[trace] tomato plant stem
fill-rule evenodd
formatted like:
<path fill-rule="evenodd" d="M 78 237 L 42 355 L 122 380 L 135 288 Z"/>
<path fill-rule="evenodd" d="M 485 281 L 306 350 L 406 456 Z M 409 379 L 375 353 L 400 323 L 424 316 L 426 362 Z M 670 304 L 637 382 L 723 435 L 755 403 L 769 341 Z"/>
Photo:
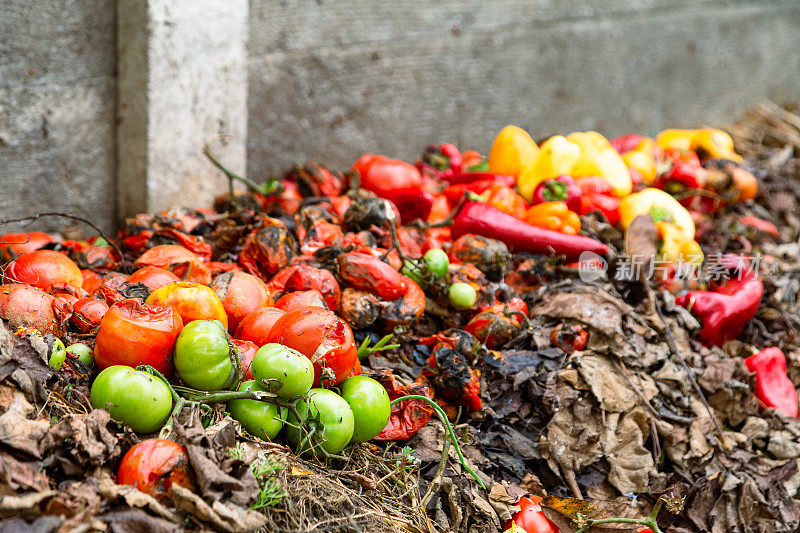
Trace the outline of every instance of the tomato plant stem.
<path fill-rule="evenodd" d="M 473 469 L 467 465 L 454 431 L 448 419 L 446 414 L 439 405 L 435 403 L 432 399 L 419 395 L 406 395 L 398 398 L 390 402 L 390 405 L 394 405 L 402 401 L 415 399 L 424 401 L 430 404 L 442 422 L 448 432 L 461 464 L 466 471 L 471 475 L 484 490 L 488 489 L 484 483 Z"/>

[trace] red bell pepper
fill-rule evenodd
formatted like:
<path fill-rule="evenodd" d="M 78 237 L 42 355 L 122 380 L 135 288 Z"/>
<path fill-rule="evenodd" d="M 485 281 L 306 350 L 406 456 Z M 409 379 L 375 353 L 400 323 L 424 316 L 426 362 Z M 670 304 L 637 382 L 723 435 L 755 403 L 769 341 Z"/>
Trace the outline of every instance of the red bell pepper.
<path fill-rule="evenodd" d="M 637 134 L 628 134 L 612 139 L 610 142 L 613 148 L 621 155 L 633 150 L 646 138 L 641 135 Z"/>
<path fill-rule="evenodd" d="M 582 215 L 595 211 L 601 212 L 606 218 L 611 225 L 616 225 L 620 221 L 619 208 L 620 199 L 613 195 L 611 184 L 604 179 L 598 176 L 588 176 L 577 179 L 575 184 L 582 190 L 581 199 L 581 204 L 579 214 Z"/>
<path fill-rule="evenodd" d="M 459 211 L 451 228 L 452 239 L 456 239 L 461 236 L 470 233 L 492 238 L 503 242 L 513 250 L 546 255 L 564 255 L 568 261 L 578 259 L 582 253 L 588 251 L 603 255 L 608 254 L 608 247 L 599 241 L 585 236 L 564 234 L 530 225 L 489 205 L 478 202 L 467 202 Z"/>
<path fill-rule="evenodd" d="M 723 286 L 713 291 L 691 291 L 675 299 L 676 304 L 690 309 L 693 315 L 702 321 L 702 328 L 698 336 L 705 346 L 720 346 L 725 342 L 738 337 L 746 323 L 755 316 L 763 294 L 763 283 L 752 275 L 741 279 L 731 279 Z"/>
<path fill-rule="evenodd" d="M 545 180 L 536 186 L 532 195 L 532 204 L 536 204 L 554 201 L 563 201 L 571 211 L 580 212 L 582 191 L 571 176 L 565 175 L 554 178 Z"/>
<path fill-rule="evenodd" d="M 745 364 L 750 371 L 755 373 L 755 396 L 767 406 L 774 408 L 787 416 L 798 418 L 798 394 L 792 382 L 787 375 L 787 366 L 785 354 L 777 347 L 767 348 L 744 360 Z"/>
<path fill-rule="evenodd" d="M 435 197 L 432 193 L 422 189 L 412 188 L 401 189 L 392 194 L 390 199 L 395 205 L 399 211 L 402 224 L 407 224 L 412 221 L 418 219 L 425 221 L 428 219 L 435 201 Z"/>

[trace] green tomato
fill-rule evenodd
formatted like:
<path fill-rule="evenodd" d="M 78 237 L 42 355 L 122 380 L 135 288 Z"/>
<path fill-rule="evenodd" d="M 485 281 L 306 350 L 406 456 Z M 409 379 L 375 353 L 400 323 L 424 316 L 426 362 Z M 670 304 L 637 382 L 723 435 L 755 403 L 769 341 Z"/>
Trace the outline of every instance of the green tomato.
<path fill-rule="evenodd" d="M 284 399 L 292 400 L 308 393 L 314 383 L 314 367 L 310 360 L 305 356 L 297 351 L 277 343 L 268 343 L 260 348 L 254 357 L 251 368 L 254 379 L 261 385 L 264 380 L 277 380 L 270 383 L 269 391 Z"/>
<path fill-rule="evenodd" d="M 188 323 L 181 331 L 177 339 L 174 350 L 174 365 L 178 375 L 184 383 L 190 387 L 206 391 L 229 389 L 236 386 L 241 378 L 241 369 L 237 376 L 231 357 L 239 357 L 236 348 L 229 343 L 226 329 L 219 320 L 197 320 Z"/>
<path fill-rule="evenodd" d="M 458 282 L 451 285 L 449 289 L 449 299 L 451 304 L 456 307 L 462 309 L 468 309 L 475 305 L 477 298 L 476 290 L 470 284 Z"/>
<path fill-rule="evenodd" d="M 306 430 L 314 432 L 311 438 L 312 447 L 306 442 L 300 453 L 305 453 L 320 447 L 328 453 L 335 454 L 342 450 L 351 440 L 354 430 L 354 418 L 353 413 L 347 402 L 340 396 L 330 390 L 315 388 L 310 390 L 306 398 L 297 404 L 298 413 Z M 290 412 L 287 422 L 287 439 L 294 448 L 298 450 L 301 440 L 301 432 L 297 427 L 300 423 Z"/>
<path fill-rule="evenodd" d="M 407 259 L 403 264 L 400 272 L 404 275 L 410 278 L 418 284 L 422 286 L 426 285 L 425 274 L 425 269 L 418 263 Z"/>
<path fill-rule="evenodd" d="M 440 279 L 444 278 L 447 274 L 449 267 L 449 259 L 446 253 L 441 249 L 436 248 L 428 250 L 424 256 L 425 262 L 426 260 L 428 270 Z"/>
<path fill-rule="evenodd" d="M 50 357 L 48 363 L 54 370 L 59 371 L 63 365 L 65 361 L 66 357 L 66 349 L 63 343 L 60 339 L 56 339 L 53 344 Z"/>
<path fill-rule="evenodd" d="M 257 400 L 244 399 L 228 401 L 227 410 L 234 419 L 240 422 L 249 433 L 264 440 L 273 440 L 278 434 L 282 428 L 287 414 L 287 409 L 283 407 L 279 409 L 275 404 Z M 239 387 L 239 391 L 254 391 L 264 390 L 255 380 L 249 380 L 242 383 Z"/>
<path fill-rule="evenodd" d="M 66 348 L 66 352 L 72 354 L 88 367 L 91 367 L 94 363 L 94 354 L 92 348 L 85 344 L 78 342 L 80 343 L 75 343 Z"/>
<path fill-rule="evenodd" d="M 348 404 L 353 412 L 354 420 L 354 430 L 352 438 L 352 442 L 365 442 L 377 436 L 386 426 L 389 420 L 391 411 L 390 399 L 384 387 L 377 380 L 361 375 L 348 378 L 340 385 L 341 395 Z"/>
<path fill-rule="evenodd" d="M 128 366 L 116 365 L 105 368 L 100 372 L 91 387 L 90 398 L 93 407 L 99 409 L 105 408 L 113 419 L 129 427 L 138 433 L 151 433 L 162 427 L 172 412 L 173 406 L 172 398 L 169 388 L 161 379 L 142 371 L 138 371 Z"/>

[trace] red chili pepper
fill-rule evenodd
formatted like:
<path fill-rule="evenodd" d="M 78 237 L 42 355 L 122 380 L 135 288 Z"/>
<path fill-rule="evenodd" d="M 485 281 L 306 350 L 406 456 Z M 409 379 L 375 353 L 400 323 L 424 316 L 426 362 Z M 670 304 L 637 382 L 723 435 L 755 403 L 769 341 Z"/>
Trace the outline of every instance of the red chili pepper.
<path fill-rule="evenodd" d="M 759 280 L 751 276 L 740 279 L 731 279 L 723 286 L 714 291 L 691 291 L 675 299 L 676 304 L 690 309 L 693 315 L 702 321 L 702 328 L 697 337 L 707 346 L 718 346 L 739 336 L 744 326 L 756 313 L 763 294 L 763 283 Z"/>
<path fill-rule="evenodd" d="M 512 176 L 487 172 L 467 172 L 452 175 L 446 179 L 452 187 L 452 185 L 475 183 L 475 182 L 488 180 L 494 183 L 501 183 L 512 187 L 515 183 L 515 178 Z"/>
<path fill-rule="evenodd" d="M 612 146 L 619 154 L 623 154 L 633 150 L 646 138 L 637 134 L 628 134 L 612 139 L 610 142 Z"/>
<path fill-rule="evenodd" d="M 763 219 L 753 216 L 744 216 L 737 221 L 741 224 L 755 228 L 755 229 L 769 234 L 776 238 L 779 238 L 779 229 L 773 224 Z"/>
<path fill-rule="evenodd" d="M 458 213 L 451 228 L 452 237 L 456 239 L 461 236 L 470 233 L 499 240 L 514 250 L 546 255 L 565 255 L 568 260 L 575 260 L 584 252 L 588 251 L 603 255 L 608 254 L 608 247 L 601 242 L 585 236 L 564 234 L 530 225 L 489 205 L 478 202 L 467 202 Z"/>
<path fill-rule="evenodd" d="M 787 366 L 785 354 L 777 347 L 767 348 L 744 360 L 745 364 L 750 371 L 755 373 L 755 396 L 767 406 L 774 408 L 787 416 L 798 418 L 798 397 L 797 392 L 792 382 L 787 375 Z"/>
<path fill-rule="evenodd" d="M 582 204 L 581 199 L 582 191 L 571 176 L 563 175 L 542 182 L 534 189 L 531 203 L 536 204 L 555 201 L 564 201 L 570 211 L 579 212 Z"/>

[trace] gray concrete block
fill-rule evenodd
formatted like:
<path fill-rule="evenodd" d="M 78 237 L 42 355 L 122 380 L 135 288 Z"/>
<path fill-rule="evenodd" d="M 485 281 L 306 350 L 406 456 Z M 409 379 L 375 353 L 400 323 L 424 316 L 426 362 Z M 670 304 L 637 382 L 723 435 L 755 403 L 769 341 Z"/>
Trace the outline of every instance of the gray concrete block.
<path fill-rule="evenodd" d="M 495 1 L 419 3 L 351 1 L 299 6 L 298 2 L 253 2 L 251 33 L 248 170 L 252 178 L 282 170 L 295 161 L 311 158 L 345 169 L 365 150 L 413 160 L 428 142 L 452 140 L 461 147 L 485 150 L 496 132 L 509 122 L 528 128 L 535 137 L 594 128 L 611 136 L 632 131 L 652 133 L 663 126 L 729 122 L 761 98 L 800 99 L 800 2 L 631 1 L 614 3 L 614 10 L 597 8 L 611 3 Z M 457 32 L 448 22 L 461 14 Z"/>

